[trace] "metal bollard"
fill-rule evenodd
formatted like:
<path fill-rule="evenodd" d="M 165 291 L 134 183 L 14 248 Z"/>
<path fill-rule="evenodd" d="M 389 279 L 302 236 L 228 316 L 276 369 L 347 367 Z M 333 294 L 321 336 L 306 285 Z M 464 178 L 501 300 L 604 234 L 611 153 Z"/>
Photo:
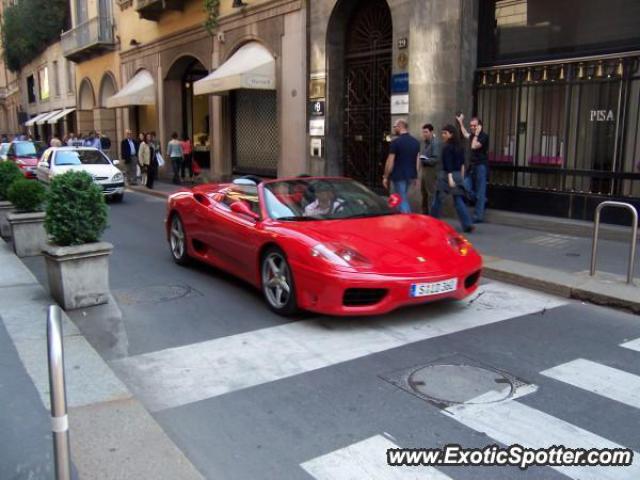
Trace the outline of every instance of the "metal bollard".
<path fill-rule="evenodd" d="M 634 206 L 628 203 L 613 201 L 604 201 L 597 206 L 595 214 L 590 271 L 590 276 L 594 276 L 596 271 L 596 267 L 597 249 L 599 236 L 600 218 L 602 209 L 609 207 L 628 209 L 632 215 L 631 236 L 631 241 L 627 274 L 627 284 L 632 284 L 633 280 L 635 263 L 636 247 L 638 236 L 638 212 Z"/>
<path fill-rule="evenodd" d="M 66 395 L 64 371 L 64 355 L 62 337 L 61 312 L 60 307 L 51 304 L 48 311 L 47 326 L 47 337 L 50 395 L 52 428 L 55 464 L 55 479 L 60 480 L 70 480 L 71 474 L 69 439 L 68 431 L 69 429 L 66 402 Z"/>

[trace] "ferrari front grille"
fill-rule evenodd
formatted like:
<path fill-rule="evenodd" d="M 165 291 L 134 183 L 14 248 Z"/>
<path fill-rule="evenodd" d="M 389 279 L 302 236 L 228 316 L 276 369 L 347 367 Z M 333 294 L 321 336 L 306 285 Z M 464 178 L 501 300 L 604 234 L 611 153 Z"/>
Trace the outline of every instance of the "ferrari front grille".
<path fill-rule="evenodd" d="M 352 288 L 345 290 L 343 300 L 344 306 L 368 306 L 377 304 L 384 298 L 387 293 L 387 289 L 359 288 Z"/>

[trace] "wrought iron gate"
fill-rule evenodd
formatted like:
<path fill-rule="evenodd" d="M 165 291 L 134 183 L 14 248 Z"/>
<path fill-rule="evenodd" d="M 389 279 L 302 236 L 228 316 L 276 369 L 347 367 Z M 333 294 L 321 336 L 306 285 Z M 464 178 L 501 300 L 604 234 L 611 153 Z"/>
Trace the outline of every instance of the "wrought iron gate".
<path fill-rule="evenodd" d="M 389 8 L 385 0 L 375 0 L 362 3 L 362 7 L 356 12 L 349 23 L 346 38 L 345 68 L 344 167 L 344 174 L 372 187 L 380 187 L 385 161 L 388 151 L 387 137 L 390 126 L 390 83 L 392 63 L 392 24 Z"/>

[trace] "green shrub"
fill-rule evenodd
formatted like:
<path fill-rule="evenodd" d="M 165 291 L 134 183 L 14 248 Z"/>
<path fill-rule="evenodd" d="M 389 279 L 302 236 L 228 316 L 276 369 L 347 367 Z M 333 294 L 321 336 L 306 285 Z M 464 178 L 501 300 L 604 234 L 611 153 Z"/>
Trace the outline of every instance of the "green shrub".
<path fill-rule="evenodd" d="M 8 189 L 11 184 L 18 179 L 25 178 L 18 166 L 14 163 L 10 161 L 6 161 L 4 162 L 0 162 L 0 200 L 8 200 Z"/>
<path fill-rule="evenodd" d="M 61 175 L 53 177 L 47 196 L 47 203 L 45 223 L 45 228 L 55 244 L 62 246 L 78 245 L 98 241 L 107 226 L 108 211 L 103 193 L 100 187 L 95 184 L 92 178 L 88 173 L 79 171 L 69 171 Z"/>
<path fill-rule="evenodd" d="M 35 180 L 27 180 L 24 177 L 15 181 L 9 186 L 8 192 L 8 198 L 18 212 L 32 212 L 41 211 L 46 192 L 44 186 Z"/>

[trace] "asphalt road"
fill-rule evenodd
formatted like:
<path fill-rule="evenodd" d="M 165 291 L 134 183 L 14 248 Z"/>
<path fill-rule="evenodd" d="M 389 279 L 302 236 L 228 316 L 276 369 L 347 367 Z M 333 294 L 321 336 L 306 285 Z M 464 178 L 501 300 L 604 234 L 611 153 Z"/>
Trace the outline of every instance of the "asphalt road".
<path fill-rule="evenodd" d="M 128 193 L 124 203 L 111 206 L 110 224 L 105 239 L 116 245 L 111 261 L 111 287 L 123 314 L 116 343 L 89 333 L 90 340 L 205 477 L 213 479 L 472 479 L 640 479 L 640 458 L 637 454 L 631 467 L 532 467 L 524 472 L 515 467 L 389 467 L 385 465 L 387 447 L 438 448 L 454 443 L 467 447 L 520 444 L 537 448 L 558 445 L 587 448 L 624 446 L 640 453 L 640 339 L 638 316 L 574 302 L 495 282 L 484 282 L 476 295 L 464 302 L 448 302 L 409 308 L 378 318 L 334 319 L 309 314 L 286 320 L 269 313 L 257 291 L 221 272 L 205 266 L 179 267 L 173 263 L 163 233 L 164 201 L 150 196 Z M 27 262 L 42 279 L 40 258 Z"/>

